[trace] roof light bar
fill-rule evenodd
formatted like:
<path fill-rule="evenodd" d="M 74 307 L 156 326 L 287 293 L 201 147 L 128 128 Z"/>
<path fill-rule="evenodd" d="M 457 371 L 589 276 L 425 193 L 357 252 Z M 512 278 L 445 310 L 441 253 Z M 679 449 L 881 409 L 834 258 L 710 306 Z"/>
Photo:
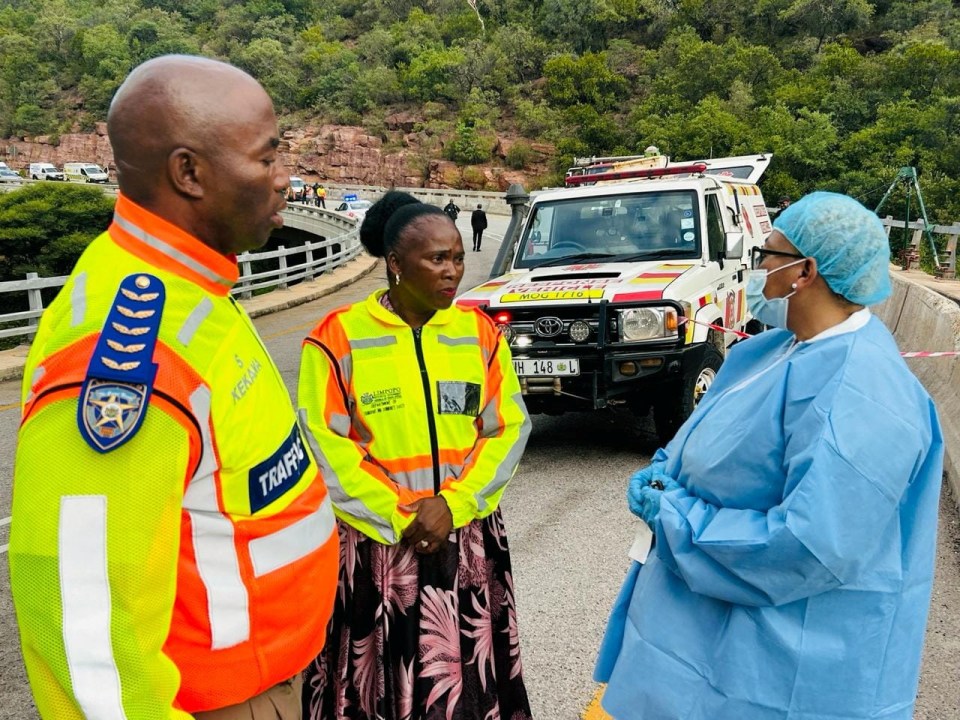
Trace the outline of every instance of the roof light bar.
<path fill-rule="evenodd" d="M 565 178 L 565 184 L 569 186 L 604 181 L 610 181 L 640 178 L 651 178 L 684 174 L 700 174 L 705 172 L 707 168 L 707 163 L 695 163 L 684 165 L 673 165 L 661 168 L 650 168 L 630 170 L 623 170 L 593 174 L 576 175 Z"/>

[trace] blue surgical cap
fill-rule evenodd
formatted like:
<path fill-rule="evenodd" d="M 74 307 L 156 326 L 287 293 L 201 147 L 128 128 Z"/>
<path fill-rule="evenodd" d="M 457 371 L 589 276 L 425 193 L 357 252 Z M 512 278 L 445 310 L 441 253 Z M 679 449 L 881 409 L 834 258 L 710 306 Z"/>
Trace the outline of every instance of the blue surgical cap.
<path fill-rule="evenodd" d="M 819 273 L 833 291 L 856 304 L 869 305 L 881 302 L 891 294 L 891 284 L 889 276 L 889 242 L 883 226 L 876 214 L 848 196 L 829 192 L 813 192 L 787 207 L 776 218 L 773 227 L 804 255 L 816 259 Z"/>

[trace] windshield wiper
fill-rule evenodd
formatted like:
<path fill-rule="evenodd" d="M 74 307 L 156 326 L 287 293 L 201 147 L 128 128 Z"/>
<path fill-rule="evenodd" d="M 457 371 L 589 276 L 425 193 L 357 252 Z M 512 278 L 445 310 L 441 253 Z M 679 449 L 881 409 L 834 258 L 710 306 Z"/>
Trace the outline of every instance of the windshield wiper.
<path fill-rule="evenodd" d="M 611 258 L 616 257 L 616 254 L 608 253 L 585 252 L 547 260 L 531 267 L 531 269 L 569 264 L 575 262 L 583 260 Z"/>
<path fill-rule="evenodd" d="M 618 256 L 616 262 L 630 262 L 649 259 L 660 259 L 672 257 L 678 255 L 690 255 L 696 252 L 696 249 L 664 248 L 666 249 L 653 250 L 626 255 Z"/>

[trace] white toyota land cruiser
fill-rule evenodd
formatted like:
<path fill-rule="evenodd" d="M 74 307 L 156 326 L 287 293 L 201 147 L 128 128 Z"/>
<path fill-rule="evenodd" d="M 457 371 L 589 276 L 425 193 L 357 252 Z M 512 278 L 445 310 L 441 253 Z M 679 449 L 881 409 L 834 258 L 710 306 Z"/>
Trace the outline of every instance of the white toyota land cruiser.
<path fill-rule="evenodd" d="M 675 164 L 664 159 L 660 167 L 630 168 L 629 162 L 566 178 L 573 187 L 535 193 L 526 220 L 515 245 L 509 271 L 465 293 L 457 301 L 462 306 L 480 306 L 496 321 L 510 345 L 526 404 L 532 413 L 597 409 L 625 403 L 639 417 L 653 408 L 657 432 L 664 441 L 672 436 L 710 386 L 728 348 L 750 322 L 745 300 L 745 282 L 752 249 L 762 244 L 772 227 L 757 181 L 770 162 L 769 154 Z"/>

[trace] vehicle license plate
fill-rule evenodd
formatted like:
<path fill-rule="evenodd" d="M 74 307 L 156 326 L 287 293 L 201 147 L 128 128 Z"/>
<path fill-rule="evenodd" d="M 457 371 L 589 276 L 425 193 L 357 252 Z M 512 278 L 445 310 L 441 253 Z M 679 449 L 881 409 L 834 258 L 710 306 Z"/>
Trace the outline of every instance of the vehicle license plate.
<path fill-rule="evenodd" d="M 521 376 L 575 376 L 580 375 L 579 360 L 575 359 L 513 359 L 516 375 Z"/>

